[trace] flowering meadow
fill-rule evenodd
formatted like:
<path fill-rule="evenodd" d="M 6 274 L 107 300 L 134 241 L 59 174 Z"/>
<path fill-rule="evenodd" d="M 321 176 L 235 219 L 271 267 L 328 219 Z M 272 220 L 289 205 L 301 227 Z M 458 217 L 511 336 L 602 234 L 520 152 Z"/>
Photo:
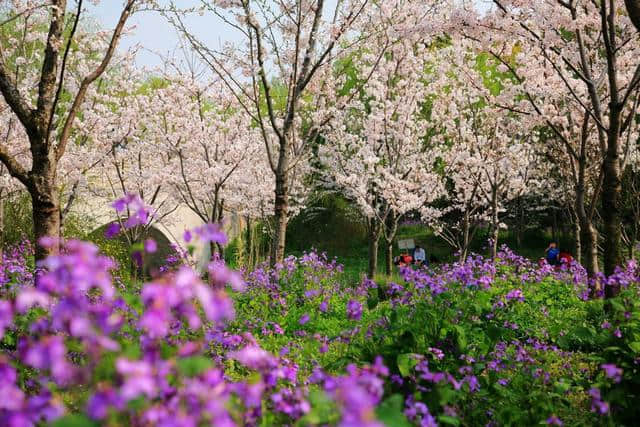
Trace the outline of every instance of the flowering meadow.
<path fill-rule="evenodd" d="M 31 246 L 28 242 L 4 252 L 0 272 L 0 331 L 2 351 L 0 358 L 0 424 L 10 426 L 42 425 L 77 426 L 102 425 L 218 426 L 249 425 L 431 426 L 443 425 L 631 425 L 638 414 L 637 400 L 640 387 L 640 270 L 634 261 L 603 282 L 621 289 L 619 296 L 606 301 L 589 298 L 590 287 L 585 271 L 579 265 L 538 266 L 503 247 L 494 263 L 480 256 L 431 269 L 403 269 L 399 283 L 350 282 L 337 261 L 315 252 L 289 258 L 272 268 L 262 264 L 252 271 L 233 271 L 216 258 L 209 264 L 207 280 L 199 277 L 184 258 L 144 284 L 112 276 L 116 264 L 90 243 L 71 239 L 61 243 L 63 250 L 33 267 Z M 226 236 L 214 225 L 195 229 L 192 237 L 225 244 Z M 146 251 L 153 252 L 156 246 L 148 241 Z"/>
<path fill-rule="evenodd" d="M 640 0 L 0 0 L 0 426 L 376 426 L 632 426 L 640 421 L 640 125 Z"/>

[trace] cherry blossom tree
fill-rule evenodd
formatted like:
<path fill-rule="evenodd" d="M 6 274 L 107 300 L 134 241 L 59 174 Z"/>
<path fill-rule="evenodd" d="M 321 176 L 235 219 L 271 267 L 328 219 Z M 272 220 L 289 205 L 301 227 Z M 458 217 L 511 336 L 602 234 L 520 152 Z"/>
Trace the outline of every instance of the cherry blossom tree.
<path fill-rule="evenodd" d="M 174 75 L 165 73 L 166 86 L 152 91 L 154 108 L 147 114 L 142 112 L 147 133 L 156 133 L 155 140 L 168 155 L 167 166 L 163 173 L 168 179 L 169 186 L 164 190 L 175 194 L 177 200 L 185 205 L 205 223 L 219 223 L 223 221 L 225 209 L 241 215 L 250 215 L 260 197 L 265 198 L 264 185 L 258 184 L 264 181 L 271 184 L 262 141 L 257 129 L 253 128 L 250 117 L 243 112 L 235 99 L 220 81 L 200 82 L 198 70 L 192 63 L 186 71 L 173 66 Z M 222 247 L 213 245 L 210 250 L 222 253 Z"/>
<path fill-rule="evenodd" d="M 544 116 L 548 104 L 540 95 L 561 92 L 582 108 L 580 114 L 592 125 L 602 154 L 602 209 L 604 244 L 604 274 L 612 274 L 621 261 L 621 171 L 624 167 L 625 145 L 634 140 L 634 120 L 638 105 L 638 89 L 640 85 L 640 70 L 638 33 L 617 1 L 588 2 L 539 0 L 528 2 L 494 0 L 495 10 L 481 18 L 471 36 L 482 41 L 482 45 L 521 83 L 524 95 L 520 108 L 528 103 L 535 113 Z M 555 122 L 545 118 L 546 123 L 561 143 L 569 149 L 569 143 Z M 561 83 L 550 87 L 548 79 Z"/>
<path fill-rule="evenodd" d="M 452 239 L 456 233 L 438 231 L 448 241 L 455 242 L 462 256 L 466 255 L 470 241 L 472 219 L 484 216 L 480 213 L 485 211 L 490 230 L 490 257 L 496 257 L 500 227 L 504 226 L 501 220 L 501 213 L 506 209 L 506 203 L 526 192 L 534 192 L 537 186 L 536 173 L 538 166 L 538 159 L 532 144 L 536 136 L 535 132 L 521 121 L 519 116 L 492 104 L 495 93 L 475 62 L 475 52 L 466 52 L 464 47 L 453 46 L 439 53 L 449 60 L 442 60 L 435 74 L 442 79 L 433 85 L 439 94 L 434 97 L 432 109 L 432 120 L 440 126 L 440 131 L 435 138 L 441 141 L 442 150 L 441 157 L 445 165 L 445 177 L 449 180 L 452 207 L 462 212 L 462 222 L 459 226 L 460 237 Z"/>
<path fill-rule="evenodd" d="M 360 74 L 370 76 L 367 82 L 360 90 L 360 96 L 350 101 L 341 112 L 334 117 L 334 125 L 326 134 L 329 141 L 320 147 L 320 157 L 325 165 L 324 169 L 330 187 L 334 187 L 355 203 L 367 220 L 369 239 L 369 276 L 373 277 L 377 269 L 378 239 L 383 236 L 386 250 L 385 262 L 387 275 L 391 273 L 393 242 L 395 238 L 399 222 L 406 213 L 419 209 L 437 198 L 442 190 L 441 181 L 434 169 L 433 148 L 426 139 L 429 127 L 429 123 L 424 110 L 428 92 L 424 71 L 430 56 L 426 45 L 416 43 L 409 37 L 401 41 L 391 42 L 382 58 L 364 56 L 363 61 L 357 64 Z"/>
<path fill-rule="evenodd" d="M 336 59 L 357 48 L 368 35 L 368 31 L 362 31 L 360 27 L 374 18 L 371 11 L 386 7 L 387 2 L 376 3 L 368 0 L 354 0 L 331 2 L 320 0 L 305 1 L 293 0 L 270 2 L 263 0 L 226 1 L 204 2 L 198 11 L 226 24 L 228 28 L 243 38 L 241 44 L 223 46 L 220 50 L 205 44 L 192 33 L 183 21 L 184 10 L 179 10 L 177 3 L 167 12 L 167 16 L 182 32 L 195 50 L 235 95 L 243 109 L 257 125 L 266 149 L 266 157 L 274 176 L 275 187 L 273 209 L 275 222 L 271 255 L 272 264 L 283 261 L 286 229 L 290 216 L 290 199 L 292 185 L 304 176 L 295 169 L 304 166 L 308 159 L 310 145 L 315 142 L 331 115 L 331 100 L 335 71 L 331 68 Z"/>
<path fill-rule="evenodd" d="M 170 178 L 174 167 L 172 147 L 176 140 L 189 136 L 186 116 L 166 116 L 167 110 L 176 111 L 175 97 L 167 97 L 166 87 L 168 83 L 159 77 L 143 78 L 144 72 L 140 71 L 128 75 L 120 81 L 120 86 L 96 105 L 83 121 L 84 129 L 95 125 L 104 130 L 99 137 L 94 137 L 92 148 L 98 166 L 87 173 L 90 192 L 104 203 L 120 198 L 124 195 L 134 195 L 153 212 L 142 224 L 122 230 L 130 244 L 140 243 L 146 237 L 151 227 L 168 219 L 180 204 L 180 199 L 174 194 Z"/>
<path fill-rule="evenodd" d="M 16 41 L 3 47 L 0 59 L 0 88 L 4 101 L 10 108 L 28 136 L 30 164 L 21 161 L 4 145 L 0 147 L 0 159 L 11 175 L 26 187 L 32 198 L 34 227 L 36 238 L 47 236 L 58 237 L 60 230 L 60 205 L 57 189 L 57 166 L 73 136 L 75 120 L 82 110 L 91 86 L 103 75 L 110 63 L 129 17 L 139 7 L 145 3 L 141 0 L 126 0 L 114 31 L 102 34 L 105 38 L 92 41 L 92 54 L 84 56 L 75 46 L 91 42 L 81 27 L 80 19 L 83 11 L 83 0 L 77 0 L 74 7 L 65 0 L 48 0 L 39 2 L 13 2 L 3 16 L 3 22 L 9 22 L 8 26 L 15 26 L 27 34 L 29 48 L 37 51 L 34 57 L 41 66 L 41 70 L 29 79 L 16 79 L 12 69 L 16 63 L 25 62 L 25 46 Z M 36 249 L 36 259 L 43 259 L 48 253 L 57 251 L 57 246 L 45 247 L 38 245 Z M 71 75 L 69 63 L 78 61 L 77 75 Z M 46 28 L 45 33 L 39 28 Z"/>

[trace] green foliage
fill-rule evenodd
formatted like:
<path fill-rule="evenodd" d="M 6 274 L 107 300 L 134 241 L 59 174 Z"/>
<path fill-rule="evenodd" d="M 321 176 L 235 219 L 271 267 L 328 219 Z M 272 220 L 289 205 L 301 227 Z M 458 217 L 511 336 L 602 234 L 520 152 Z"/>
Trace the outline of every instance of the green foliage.
<path fill-rule="evenodd" d="M 381 403 L 376 409 L 376 415 L 379 421 L 383 422 L 385 426 L 392 427 L 407 427 L 412 425 L 403 413 L 404 399 L 402 395 L 396 394 L 391 396 Z"/>
<path fill-rule="evenodd" d="M 3 217 L 4 223 L 0 228 L 2 232 L 2 236 L 0 236 L 0 243 L 7 247 L 15 245 L 26 239 L 33 242 L 33 224 L 31 204 L 31 200 L 29 194 L 25 192 L 19 192 L 11 197 L 5 198 L 2 205 L 3 211 Z"/>
<path fill-rule="evenodd" d="M 98 423 L 90 419 L 83 415 L 75 414 L 69 414 L 57 419 L 57 420 L 52 423 L 52 427 L 95 427 L 99 425 Z"/>
<path fill-rule="evenodd" d="M 193 356 L 195 357 L 182 358 L 177 361 L 178 368 L 181 374 L 188 377 L 193 377 L 197 376 L 211 368 L 213 365 L 213 361 L 209 358 L 202 356 Z"/>

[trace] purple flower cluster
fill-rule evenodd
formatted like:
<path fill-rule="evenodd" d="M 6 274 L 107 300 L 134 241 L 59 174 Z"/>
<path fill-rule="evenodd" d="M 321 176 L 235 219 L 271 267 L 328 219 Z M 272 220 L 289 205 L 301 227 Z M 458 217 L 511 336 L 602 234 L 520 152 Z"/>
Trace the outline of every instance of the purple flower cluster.
<path fill-rule="evenodd" d="M 516 301 L 523 302 L 525 298 L 523 293 L 521 289 L 513 289 L 506 294 L 505 297 L 507 301 Z"/>
<path fill-rule="evenodd" d="M 621 381 L 622 377 L 623 369 L 619 368 L 614 364 L 603 364 L 602 363 L 601 368 L 605 373 L 606 377 L 613 380 L 615 383 L 619 383 Z"/>
<path fill-rule="evenodd" d="M 107 237 L 112 237 L 120 232 L 120 227 L 131 228 L 138 226 L 143 226 L 147 224 L 152 215 L 151 208 L 147 206 L 138 194 L 130 193 L 112 203 L 112 206 L 120 218 L 120 215 L 126 214 L 127 217 L 122 224 L 120 219 L 117 223 L 111 223 L 108 227 L 105 233 Z"/>
<path fill-rule="evenodd" d="M 341 411 L 341 417 L 340 426 L 382 427 L 384 425 L 376 420 L 374 411 L 384 395 L 384 378 L 389 375 L 388 368 L 383 364 L 382 359 L 377 357 L 374 364 L 360 368 L 352 364 L 347 367 L 347 374 L 343 376 L 332 377 L 317 369 L 310 378 L 311 383 L 322 383 L 324 391 L 338 403 Z"/>
<path fill-rule="evenodd" d="M 363 307 L 362 306 L 358 301 L 354 300 L 350 300 L 347 304 L 346 308 L 347 312 L 347 317 L 352 320 L 360 320 L 362 316 Z"/>
<path fill-rule="evenodd" d="M 214 323 L 232 319 L 235 315 L 232 301 L 224 292 L 214 290 L 202 283 L 197 275 L 189 267 L 182 267 L 176 273 L 162 277 L 154 282 L 144 285 L 141 296 L 146 308 L 140 319 L 139 326 L 151 339 L 164 338 L 170 333 L 170 327 L 177 321 L 184 319 L 190 330 L 196 330 L 202 326 L 202 321 L 195 303 L 197 302 L 204 313 L 207 320 Z"/>

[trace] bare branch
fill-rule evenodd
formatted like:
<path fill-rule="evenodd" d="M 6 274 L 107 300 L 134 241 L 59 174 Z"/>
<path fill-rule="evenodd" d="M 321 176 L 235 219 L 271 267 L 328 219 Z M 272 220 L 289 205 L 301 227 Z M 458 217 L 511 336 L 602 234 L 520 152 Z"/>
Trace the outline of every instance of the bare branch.
<path fill-rule="evenodd" d="M 74 121 L 83 102 L 87 91 L 90 85 L 104 73 L 114 53 L 127 20 L 132 12 L 134 6 L 137 0 L 128 0 L 128 1 L 121 14 L 106 52 L 99 66 L 90 74 L 84 78 L 77 93 L 73 103 L 69 111 L 59 140 L 59 144 L 57 148 L 56 156 L 59 161 L 65 151 L 67 142 L 69 138 Z"/>

